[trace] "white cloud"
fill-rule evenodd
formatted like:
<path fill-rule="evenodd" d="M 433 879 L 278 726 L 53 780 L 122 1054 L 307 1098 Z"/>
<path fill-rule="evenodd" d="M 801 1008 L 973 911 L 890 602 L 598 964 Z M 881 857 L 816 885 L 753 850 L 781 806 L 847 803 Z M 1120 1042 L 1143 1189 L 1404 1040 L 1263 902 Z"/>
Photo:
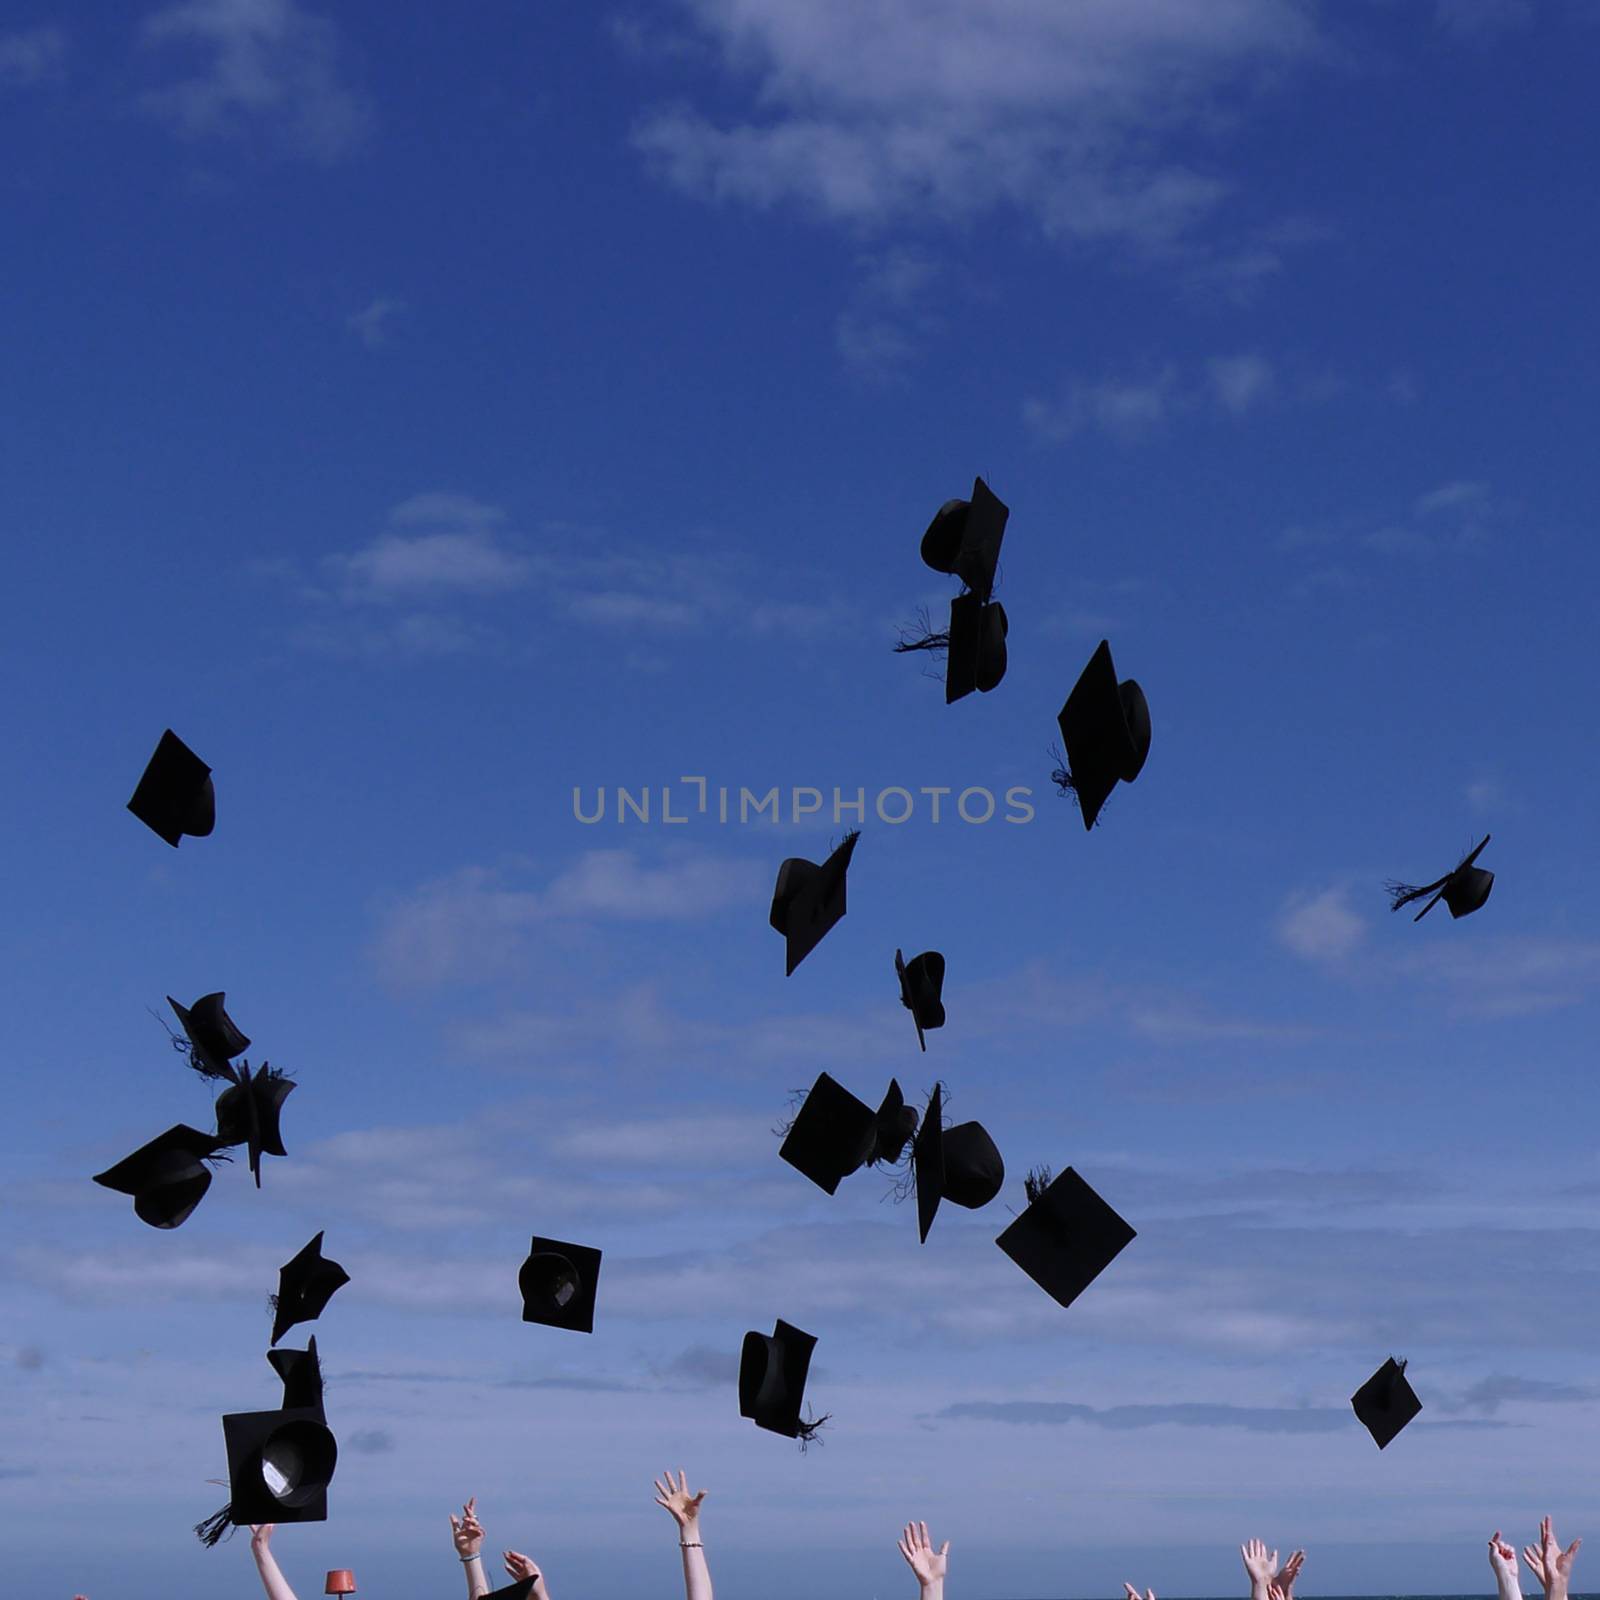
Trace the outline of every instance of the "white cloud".
<path fill-rule="evenodd" d="M 388 517 L 392 524 L 406 526 L 418 524 L 441 523 L 464 527 L 497 525 L 505 521 L 506 515 L 502 508 L 479 501 L 468 494 L 444 491 L 418 493 L 392 508 Z"/>
<path fill-rule="evenodd" d="M 719 124 L 686 103 L 659 109 L 635 128 L 635 143 L 670 183 L 708 198 L 768 206 L 793 198 L 828 217 L 873 224 L 906 215 L 964 217 L 1001 202 L 1028 211 L 1052 235 L 1162 248 L 1189 231 L 1226 193 L 1225 181 L 1157 154 L 1160 137 L 1181 127 L 1206 96 L 1225 84 L 1235 88 L 1304 54 L 1315 44 L 1306 9 L 1292 0 L 1217 0 L 1202 7 L 1158 0 L 927 0 L 917 6 L 898 0 L 682 0 L 683 8 L 719 50 L 727 71 L 753 86 L 757 117 Z"/>
<path fill-rule="evenodd" d="M 1488 485 L 1478 481 L 1456 480 L 1417 497 L 1414 508 L 1418 516 L 1427 516 L 1442 512 L 1458 512 L 1464 514 L 1486 511 L 1488 504 Z"/>
<path fill-rule="evenodd" d="M 1293 896 L 1278 920 L 1276 931 L 1281 942 L 1297 956 L 1318 963 L 1339 963 L 1352 956 L 1364 940 L 1368 924 L 1351 906 L 1347 887 L 1335 886 L 1315 895 Z"/>
<path fill-rule="evenodd" d="M 331 565 L 341 573 L 347 597 L 380 601 L 443 593 L 494 594 L 527 583 L 532 569 L 527 559 L 503 546 L 492 532 L 476 528 L 459 531 L 416 534 L 385 533 L 349 556 L 332 558 Z"/>
<path fill-rule="evenodd" d="M 293 152 L 318 161 L 334 161 L 354 151 L 367 137 L 373 116 L 364 98 L 340 79 L 336 25 L 301 9 L 295 0 L 181 0 L 146 17 L 142 32 L 147 45 L 189 49 L 204 56 L 202 71 L 142 96 L 144 107 L 168 120 L 185 136 L 236 135 L 255 125 L 268 129 Z"/>
<path fill-rule="evenodd" d="M 1054 403 L 1033 399 L 1025 401 L 1022 414 L 1024 423 L 1042 440 L 1059 444 L 1087 429 L 1094 429 L 1128 441 L 1162 422 L 1175 405 L 1177 397 L 1177 369 L 1170 364 L 1151 378 L 1139 380 L 1104 380 L 1093 383 L 1075 381 L 1060 401 Z"/>
<path fill-rule="evenodd" d="M 379 297 L 371 301 L 365 308 L 347 317 L 345 326 L 359 337 L 368 349 L 379 349 L 388 341 L 388 324 L 393 317 L 408 308 L 404 300 L 391 297 Z"/>
<path fill-rule="evenodd" d="M 1206 366 L 1215 399 L 1224 409 L 1234 414 L 1242 414 L 1270 396 L 1275 386 L 1275 374 L 1271 363 L 1259 354 L 1247 353 L 1231 357 L 1211 359 Z"/>
<path fill-rule="evenodd" d="M 30 87 L 60 77 L 68 40 L 63 30 L 54 26 L 40 26 L 29 29 L 0 34 L 0 88 Z"/>

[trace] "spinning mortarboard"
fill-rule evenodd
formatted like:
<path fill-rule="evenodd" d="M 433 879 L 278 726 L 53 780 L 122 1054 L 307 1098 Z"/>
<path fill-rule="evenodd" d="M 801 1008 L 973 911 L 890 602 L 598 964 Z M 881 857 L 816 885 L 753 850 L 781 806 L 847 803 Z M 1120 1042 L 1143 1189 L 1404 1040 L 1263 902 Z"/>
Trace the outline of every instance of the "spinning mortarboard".
<path fill-rule="evenodd" d="M 1069 1306 L 1137 1234 L 1074 1170 L 1069 1167 L 1044 1188 L 995 1241 L 1001 1249 L 1063 1307 Z"/>
<path fill-rule="evenodd" d="M 787 858 L 780 866 L 769 916 L 770 926 L 786 937 L 786 976 L 791 974 L 846 912 L 846 875 L 859 834 L 858 830 L 851 832 L 820 866 L 802 858 Z"/>
<path fill-rule="evenodd" d="M 267 1352 L 267 1359 L 284 1383 L 282 1407 L 287 1410 L 313 1410 L 321 1414 L 323 1405 L 323 1384 L 315 1337 L 311 1336 L 306 1350 L 276 1349 Z"/>
<path fill-rule="evenodd" d="M 280 1271 L 280 1286 L 274 1301 L 275 1317 L 270 1343 L 275 1345 L 287 1330 L 298 1323 L 317 1319 L 334 1293 L 351 1279 L 338 1262 L 323 1257 L 321 1250 L 324 1232 L 320 1230 Z"/>
<path fill-rule="evenodd" d="M 793 1438 L 809 1438 L 820 1424 L 803 1422 L 800 1414 L 807 1374 L 816 1338 L 778 1318 L 772 1336 L 753 1331 L 745 1335 L 741 1352 L 739 1379 L 740 1416 L 755 1421 L 757 1426 Z"/>
<path fill-rule="evenodd" d="M 947 1019 L 941 998 L 946 964 L 943 955 L 936 951 L 925 952 L 913 958 L 910 963 L 905 962 L 901 951 L 896 949 L 895 965 L 900 984 L 902 1004 L 912 1012 L 921 1050 L 926 1051 L 924 1031 L 943 1027 Z"/>
<path fill-rule="evenodd" d="M 197 1070 L 206 1076 L 235 1080 L 230 1063 L 233 1057 L 243 1054 L 250 1047 L 250 1039 L 237 1028 L 225 1010 L 225 992 L 220 991 L 200 997 L 192 1007 L 185 1007 L 171 997 L 167 998 L 189 1041 L 190 1053 Z"/>
<path fill-rule="evenodd" d="M 941 506 L 926 531 L 921 544 L 921 557 L 931 569 L 959 577 L 981 606 L 990 600 L 1009 508 L 995 496 L 981 477 L 975 478 L 971 500 L 952 499 Z"/>
<path fill-rule="evenodd" d="M 108 1188 L 134 1197 L 134 1213 L 151 1226 L 171 1230 L 188 1218 L 210 1186 L 213 1174 L 205 1164 L 208 1160 L 228 1160 L 219 1154 L 224 1142 L 189 1126 L 176 1125 L 92 1180 Z"/>
<path fill-rule="evenodd" d="M 228 1458 L 230 1498 L 228 1505 L 195 1528 L 203 1543 L 214 1546 L 228 1526 L 320 1521 L 327 1520 L 327 1491 L 337 1464 L 337 1443 L 318 1409 L 284 1409 L 225 1415 L 222 1419 Z"/>
<path fill-rule="evenodd" d="M 1004 678 L 1008 660 L 1007 644 L 1008 622 L 1004 608 L 998 601 L 980 602 L 976 594 L 965 594 L 952 600 L 946 650 L 946 703 L 951 704 L 975 690 L 986 693 L 994 689 Z"/>
<path fill-rule="evenodd" d="M 165 730 L 126 808 L 176 849 L 183 835 L 203 837 L 212 833 L 215 823 L 215 797 L 210 768 L 170 730 Z"/>
<path fill-rule="evenodd" d="M 1151 737 L 1149 710 L 1142 689 L 1133 679 L 1118 682 L 1108 641 L 1102 640 L 1070 693 L 1057 719 L 1066 752 L 1066 770 L 1056 780 L 1076 795 L 1086 829 L 1091 828 L 1116 782 L 1132 782 L 1138 777 L 1149 752 Z"/>
<path fill-rule="evenodd" d="M 1404 1374 L 1407 1363 L 1391 1358 L 1351 1398 L 1356 1417 L 1368 1429 L 1381 1451 L 1422 1410 L 1421 1403 Z"/>
<path fill-rule="evenodd" d="M 824 1071 L 813 1085 L 789 1129 L 779 1153 L 782 1158 L 831 1195 L 842 1180 L 868 1163 L 897 1161 L 916 1125 L 916 1112 L 905 1105 L 898 1083 L 893 1080 L 877 1112 L 856 1097 Z"/>
<path fill-rule="evenodd" d="M 519 1286 L 523 1299 L 522 1321 L 592 1333 L 601 1250 L 536 1236 L 532 1237 L 529 1254 L 519 1272 Z"/>
<path fill-rule="evenodd" d="M 1396 910 L 1430 893 L 1434 895 L 1412 920 L 1419 921 L 1442 898 L 1455 919 L 1477 911 L 1488 898 L 1493 882 L 1494 874 L 1473 864 L 1492 836 L 1487 835 L 1446 876 L 1423 887 L 1392 881 L 1387 886 L 1391 896 L 1391 909 Z"/>
<path fill-rule="evenodd" d="M 1004 1163 L 989 1133 L 978 1122 L 968 1122 L 945 1129 L 942 1124 L 942 1086 L 937 1086 L 916 1138 L 913 1156 L 920 1240 L 924 1244 L 942 1198 L 970 1209 L 979 1209 L 993 1199 L 1004 1183 Z"/>

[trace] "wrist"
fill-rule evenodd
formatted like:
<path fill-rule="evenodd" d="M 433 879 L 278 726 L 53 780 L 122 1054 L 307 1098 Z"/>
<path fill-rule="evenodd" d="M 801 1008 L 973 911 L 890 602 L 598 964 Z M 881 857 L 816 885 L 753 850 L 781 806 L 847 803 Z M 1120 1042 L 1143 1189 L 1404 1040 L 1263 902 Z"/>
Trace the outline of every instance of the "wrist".
<path fill-rule="evenodd" d="M 919 1580 L 920 1593 L 923 1600 L 942 1600 L 943 1590 L 943 1578 L 928 1580 Z"/>
<path fill-rule="evenodd" d="M 470 1564 L 481 1560 L 481 1552 L 476 1551 L 468 1554 L 458 1552 L 459 1558 L 463 1564 Z"/>

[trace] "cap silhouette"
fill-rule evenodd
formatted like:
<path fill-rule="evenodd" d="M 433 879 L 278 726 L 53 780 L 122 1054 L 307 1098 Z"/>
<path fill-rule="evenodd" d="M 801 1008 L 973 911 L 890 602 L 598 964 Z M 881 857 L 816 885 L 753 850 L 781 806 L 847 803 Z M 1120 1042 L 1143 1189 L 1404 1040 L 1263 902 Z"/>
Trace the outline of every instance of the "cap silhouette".
<path fill-rule="evenodd" d="M 851 831 L 820 866 L 804 858 L 787 858 L 779 868 L 768 923 L 786 938 L 786 976 L 789 976 L 846 912 L 846 875 L 860 830 Z"/>
<path fill-rule="evenodd" d="M 941 997 L 945 971 L 945 957 L 938 951 L 923 952 L 907 964 L 898 948 L 895 953 L 895 965 L 900 984 L 902 1004 L 912 1013 L 921 1049 L 926 1050 L 924 1031 L 944 1027 L 946 1016 Z"/>
<path fill-rule="evenodd" d="M 1004 608 L 998 601 L 980 602 L 975 594 L 967 594 L 952 600 L 946 648 L 946 703 L 951 704 L 974 691 L 989 693 L 1003 680 L 1008 662 L 1007 644 L 1008 622 Z"/>
<path fill-rule="evenodd" d="M 979 1123 L 971 1121 L 945 1129 L 942 1123 L 942 1085 L 936 1085 L 928 1110 L 924 1116 L 914 1145 L 913 1160 L 920 1241 L 925 1242 L 939 1205 L 944 1198 L 969 1209 L 980 1209 L 997 1195 L 1004 1181 L 1004 1162 L 991 1137 Z"/>
<path fill-rule="evenodd" d="M 183 834 L 201 838 L 212 833 L 215 823 L 215 797 L 210 768 L 169 728 L 164 732 L 126 808 L 176 849 Z"/>
<path fill-rule="evenodd" d="M 115 1191 L 133 1196 L 135 1215 L 151 1226 L 163 1229 L 176 1228 L 188 1218 L 208 1190 L 213 1176 L 205 1162 L 227 1160 L 220 1139 L 179 1123 L 94 1178 L 94 1182 Z"/>
<path fill-rule="evenodd" d="M 757 1426 L 789 1437 L 809 1440 L 826 1418 L 813 1422 L 802 1421 L 800 1414 L 807 1374 L 817 1338 L 778 1318 L 772 1336 L 749 1331 L 742 1344 L 739 1378 L 740 1416 L 753 1420 Z"/>
<path fill-rule="evenodd" d="M 781 1146 L 780 1156 L 831 1196 L 840 1182 L 866 1164 L 897 1162 L 916 1126 L 916 1110 L 905 1106 L 899 1084 L 892 1079 L 883 1102 L 875 1112 L 825 1072 L 821 1073 L 808 1093 Z"/>
<path fill-rule="evenodd" d="M 280 1271 L 279 1291 L 273 1299 L 275 1318 L 270 1343 L 275 1345 L 287 1330 L 298 1323 L 317 1319 L 334 1293 L 351 1279 L 339 1263 L 322 1256 L 323 1231 L 319 1231 Z"/>
<path fill-rule="evenodd" d="M 1408 1363 L 1391 1358 L 1351 1398 L 1356 1417 L 1368 1429 L 1381 1451 L 1422 1410 L 1421 1403 L 1404 1374 Z"/>
<path fill-rule="evenodd" d="M 1009 511 L 980 476 L 975 478 L 971 500 L 953 499 L 942 504 L 922 538 L 921 553 L 924 563 L 936 571 L 957 576 L 980 604 L 990 600 Z"/>
<path fill-rule="evenodd" d="M 519 1287 L 523 1297 L 523 1321 L 592 1333 L 601 1250 L 536 1236 L 532 1237 L 529 1254 L 519 1271 Z"/>
<path fill-rule="evenodd" d="M 284 1349 L 269 1350 L 266 1357 L 283 1382 L 283 1409 L 306 1409 L 321 1412 L 323 1403 L 323 1383 L 315 1337 L 310 1336 L 306 1350 Z"/>
<path fill-rule="evenodd" d="M 1440 899 L 1444 900 L 1453 918 L 1459 918 L 1478 910 L 1488 898 L 1495 874 L 1473 864 L 1492 836 L 1486 834 L 1482 841 L 1467 853 L 1447 875 L 1422 887 L 1391 880 L 1386 886 L 1391 896 L 1391 909 L 1396 910 L 1426 895 L 1434 895 L 1412 919 L 1418 922 Z"/>
<path fill-rule="evenodd" d="M 1065 749 L 1065 766 L 1053 775 L 1061 789 L 1076 796 L 1086 830 L 1092 828 L 1107 797 L 1118 781 L 1131 783 L 1138 777 L 1147 758 L 1151 740 L 1150 715 L 1143 691 L 1133 679 L 1118 682 L 1108 641 L 1102 640 L 1070 693 L 1057 719 Z"/>
<path fill-rule="evenodd" d="M 228 1458 L 230 1502 L 195 1528 L 203 1543 L 214 1547 L 227 1527 L 279 1523 L 323 1521 L 327 1520 L 327 1491 L 337 1463 L 337 1442 L 318 1409 L 282 1409 L 225 1415 L 222 1419 Z"/>
<path fill-rule="evenodd" d="M 171 997 L 167 998 L 187 1037 L 192 1065 L 205 1076 L 234 1079 L 229 1062 L 249 1049 L 251 1040 L 234 1025 L 225 1008 L 225 992 L 219 991 L 201 997 L 190 1007 L 185 1007 Z"/>
<path fill-rule="evenodd" d="M 1000 1248 L 1064 1308 L 1072 1303 L 1137 1234 L 1070 1166 L 1052 1181 L 1048 1179 L 1036 1188 L 1030 1183 L 1030 1204 L 995 1240 Z"/>

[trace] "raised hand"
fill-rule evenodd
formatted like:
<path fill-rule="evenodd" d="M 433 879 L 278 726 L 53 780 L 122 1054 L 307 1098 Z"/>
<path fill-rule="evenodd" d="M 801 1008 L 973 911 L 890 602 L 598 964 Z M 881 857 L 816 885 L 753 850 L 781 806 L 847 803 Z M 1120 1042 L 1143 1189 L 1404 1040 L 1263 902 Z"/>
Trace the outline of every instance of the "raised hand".
<path fill-rule="evenodd" d="M 1544 1588 L 1548 1600 L 1566 1600 L 1570 1576 L 1582 1539 L 1577 1539 L 1563 1552 L 1560 1547 L 1553 1530 L 1552 1519 L 1547 1515 L 1541 1522 L 1539 1547 L 1525 1546 L 1523 1555 L 1529 1566 Z"/>
<path fill-rule="evenodd" d="M 683 1533 L 687 1533 L 697 1526 L 699 1511 L 707 1493 L 704 1489 L 691 1496 L 683 1468 L 678 1471 L 678 1483 L 674 1485 L 672 1472 L 669 1468 L 664 1474 L 665 1482 L 654 1480 L 657 1504 L 668 1510 Z"/>
<path fill-rule="evenodd" d="M 1489 1560 L 1502 1597 L 1520 1596 L 1519 1573 L 1515 1549 L 1503 1542 L 1500 1531 L 1496 1530 L 1489 1541 Z"/>
<path fill-rule="evenodd" d="M 941 1586 L 947 1570 L 948 1539 L 936 1553 L 933 1549 L 925 1522 L 907 1524 L 898 1544 L 901 1553 L 917 1577 L 920 1586 L 926 1589 L 936 1584 Z"/>
<path fill-rule="evenodd" d="M 1241 1547 L 1241 1556 L 1251 1583 L 1251 1593 L 1255 1600 L 1267 1600 L 1269 1587 L 1277 1575 L 1278 1552 L 1274 1549 L 1269 1553 L 1261 1539 L 1251 1539 Z"/>
<path fill-rule="evenodd" d="M 450 1514 L 453 1541 L 459 1557 L 465 1560 L 480 1553 L 484 1531 L 475 1514 L 475 1496 L 465 1503 L 460 1517 Z"/>
<path fill-rule="evenodd" d="M 1275 1587 L 1281 1592 L 1281 1600 L 1293 1600 L 1293 1586 L 1304 1563 L 1306 1553 L 1302 1550 L 1297 1550 L 1284 1562 L 1268 1589 Z"/>
<path fill-rule="evenodd" d="M 1127 1600 L 1156 1600 L 1153 1590 L 1147 1589 L 1143 1598 L 1135 1586 L 1125 1580 L 1124 1587 L 1126 1592 Z"/>
<path fill-rule="evenodd" d="M 536 1584 L 542 1579 L 542 1571 L 528 1556 L 510 1550 L 503 1552 L 503 1559 L 506 1570 L 513 1580 L 519 1581 L 525 1578 L 532 1578 Z"/>

